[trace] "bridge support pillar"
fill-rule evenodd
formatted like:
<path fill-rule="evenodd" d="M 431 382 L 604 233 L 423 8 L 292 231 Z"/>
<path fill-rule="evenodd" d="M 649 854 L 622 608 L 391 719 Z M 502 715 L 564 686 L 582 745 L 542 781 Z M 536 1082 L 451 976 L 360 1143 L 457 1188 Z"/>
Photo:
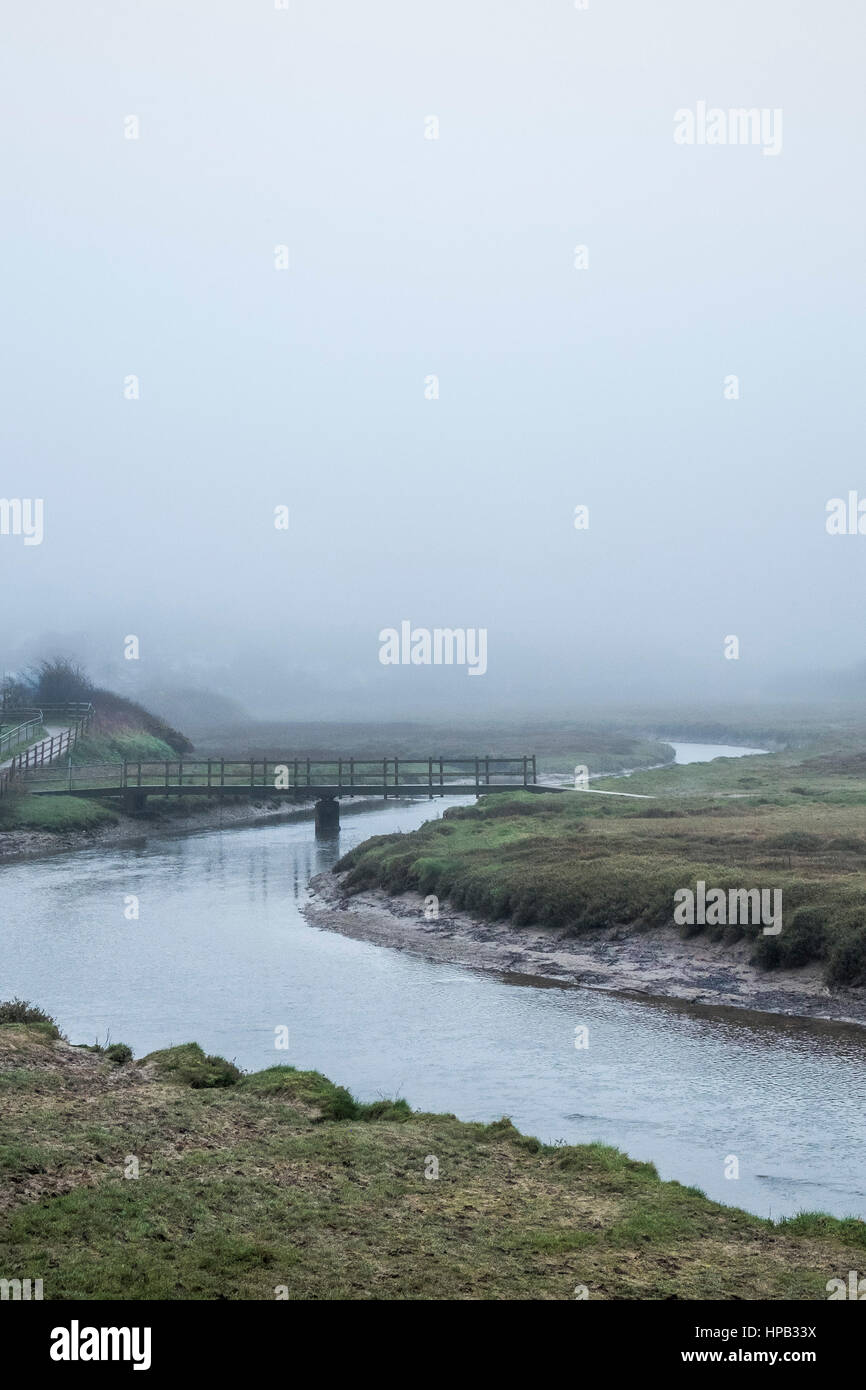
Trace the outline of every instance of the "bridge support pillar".
<path fill-rule="evenodd" d="M 122 809 L 125 814 L 130 815 L 140 815 L 146 811 L 147 793 L 138 789 L 124 791 L 122 798 Z"/>
<path fill-rule="evenodd" d="M 338 799 L 331 797 L 326 797 L 317 801 L 315 805 L 315 829 L 317 835 L 330 835 L 339 831 L 340 821 Z"/>

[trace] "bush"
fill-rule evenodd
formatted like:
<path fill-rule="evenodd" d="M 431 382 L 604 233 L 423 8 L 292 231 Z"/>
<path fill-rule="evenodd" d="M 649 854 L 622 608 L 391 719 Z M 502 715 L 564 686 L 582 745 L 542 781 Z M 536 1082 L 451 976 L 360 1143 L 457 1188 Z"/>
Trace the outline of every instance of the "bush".
<path fill-rule="evenodd" d="M 782 953 L 779 936 L 760 935 L 757 939 L 751 958 L 751 963 L 765 970 L 779 968 L 782 963 Z"/>
<path fill-rule="evenodd" d="M 811 832 L 794 830 L 780 835 L 767 838 L 766 843 L 767 848 L 784 852 L 803 853 L 815 853 L 820 851 L 824 844 L 822 837 Z"/>
<path fill-rule="evenodd" d="M 783 928 L 781 940 L 784 965 L 797 967 L 825 957 L 827 948 L 825 921 L 825 914 L 816 907 L 799 907 L 791 919 L 790 928 Z"/>
<path fill-rule="evenodd" d="M 117 1043 L 106 1047 L 105 1052 L 106 1057 L 112 1064 L 120 1066 L 125 1064 L 133 1059 L 133 1051 L 127 1044 Z"/>
<path fill-rule="evenodd" d="M 795 911 L 790 921 L 779 935 L 758 935 L 751 961 L 763 969 L 786 968 L 799 968 L 813 961 L 824 959 L 827 953 L 827 937 L 824 912 L 816 907 L 802 906 Z"/>
<path fill-rule="evenodd" d="M 861 985 L 866 983 L 866 927 L 860 926 L 849 930 L 835 943 L 830 952 L 827 973 L 828 982 L 831 986 L 852 985 Z"/>
<path fill-rule="evenodd" d="M 60 1031 L 53 1017 L 28 1002 L 15 997 L 11 1000 L 0 1002 L 0 1024 L 20 1023 L 48 1025 L 54 1037 L 60 1037 Z"/>

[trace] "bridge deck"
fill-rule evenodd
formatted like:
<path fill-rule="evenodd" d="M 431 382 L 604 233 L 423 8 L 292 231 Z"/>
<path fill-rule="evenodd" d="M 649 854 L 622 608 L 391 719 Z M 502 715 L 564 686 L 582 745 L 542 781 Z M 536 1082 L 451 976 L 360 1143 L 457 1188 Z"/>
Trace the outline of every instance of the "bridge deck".
<path fill-rule="evenodd" d="M 145 796 L 203 794 L 270 795 L 301 793 L 310 798 L 471 795 L 495 791 L 512 792 L 537 786 L 535 756 L 508 758 L 486 756 L 462 759 L 277 759 L 186 759 L 63 767 L 58 764 L 31 772 L 22 781 L 29 794 L 42 795 L 110 796 L 140 793 Z"/>

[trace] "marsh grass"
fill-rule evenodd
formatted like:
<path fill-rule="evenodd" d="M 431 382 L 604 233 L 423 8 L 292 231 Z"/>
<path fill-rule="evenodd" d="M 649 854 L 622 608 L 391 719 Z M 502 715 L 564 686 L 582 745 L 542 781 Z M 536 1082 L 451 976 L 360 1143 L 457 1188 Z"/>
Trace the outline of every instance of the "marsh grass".
<path fill-rule="evenodd" d="M 703 881 L 716 888 L 772 887 L 783 890 L 783 930 L 779 936 L 763 936 L 760 923 L 717 929 L 729 941 L 744 935 L 754 942 L 753 962 L 766 969 L 822 963 L 830 986 L 866 984 L 866 915 L 861 894 L 866 866 L 866 774 L 863 756 L 850 752 L 823 756 L 781 754 L 692 765 L 637 775 L 626 784 L 655 798 L 652 802 L 578 792 L 491 794 L 474 806 L 448 809 L 442 818 L 406 835 L 374 836 L 337 862 L 349 893 L 377 886 L 394 895 L 409 891 L 435 895 L 481 918 L 556 927 L 573 934 L 625 925 L 649 930 L 672 923 L 675 890 Z M 697 935 L 701 927 L 683 929 L 684 936 Z M 622 780 L 609 782 L 610 789 L 623 790 Z M 742 783 L 756 784 L 744 795 Z"/>

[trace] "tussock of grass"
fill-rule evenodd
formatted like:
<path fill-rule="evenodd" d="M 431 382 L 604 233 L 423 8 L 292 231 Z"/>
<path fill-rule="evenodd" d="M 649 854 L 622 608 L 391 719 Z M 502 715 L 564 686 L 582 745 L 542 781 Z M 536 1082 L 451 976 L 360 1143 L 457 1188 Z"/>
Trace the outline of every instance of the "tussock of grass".
<path fill-rule="evenodd" d="M 244 1078 L 242 1085 L 257 1094 L 278 1095 L 292 1099 L 317 1112 L 322 1119 L 341 1121 L 404 1120 L 412 1114 L 406 1101 L 385 1099 L 367 1103 L 359 1103 L 346 1088 L 336 1085 L 320 1073 L 300 1071 L 288 1065 L 273 1067 Z"/>
<path fill-rule="evenodd" d="M 142 1060 L 142 1064 L 151 1064 L 161 1079 L 195 1089 L 209 1089 L 234 1085 L 241 1079 L 242 1073 L 234 1064 L 219 1056 L 206 1055 L 198 1043 L 187 1043 L 151 1053 Z"/>

